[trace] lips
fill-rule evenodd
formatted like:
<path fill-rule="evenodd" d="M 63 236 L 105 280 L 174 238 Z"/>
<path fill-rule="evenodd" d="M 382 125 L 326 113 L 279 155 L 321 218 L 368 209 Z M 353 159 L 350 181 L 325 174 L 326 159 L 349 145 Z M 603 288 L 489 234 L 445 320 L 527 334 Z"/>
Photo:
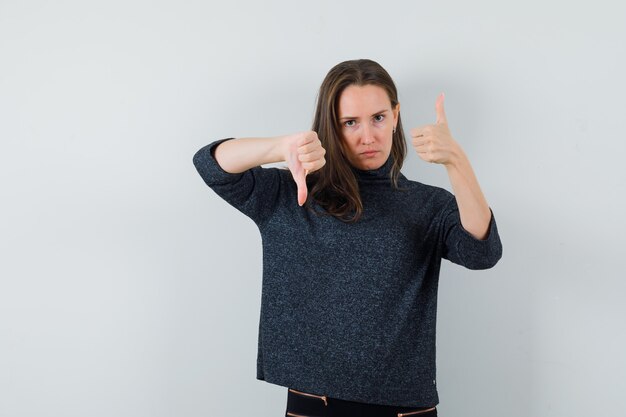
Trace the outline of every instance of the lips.
<path fill-rule="evenodd" d="M 378 151 L 365 151 L 367 152 L 362 152 L 362 156 L 363 155 L 370 157 L 375 155 Z"/>

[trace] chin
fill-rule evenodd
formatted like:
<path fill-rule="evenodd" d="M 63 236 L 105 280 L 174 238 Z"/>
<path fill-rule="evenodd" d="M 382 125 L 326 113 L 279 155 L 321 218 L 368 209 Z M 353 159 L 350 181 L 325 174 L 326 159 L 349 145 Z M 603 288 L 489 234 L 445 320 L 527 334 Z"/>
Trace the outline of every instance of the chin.
<path fill-rule="evenodd" d="M 384 163 L 385 161 L 380 157 L 376 157 L 378 158 L 373 158 L 365 161 L 361 161 L 361 168 L 359 169 L 365 170 L 379 169 Z"/>

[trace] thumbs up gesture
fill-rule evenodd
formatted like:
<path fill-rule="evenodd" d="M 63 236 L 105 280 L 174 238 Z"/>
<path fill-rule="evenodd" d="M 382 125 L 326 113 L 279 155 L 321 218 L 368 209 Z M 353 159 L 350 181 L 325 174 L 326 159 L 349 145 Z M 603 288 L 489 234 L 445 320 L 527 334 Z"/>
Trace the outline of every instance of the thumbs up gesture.
<path fill-rule="evenodd" d="M 308 192 L 305 178 L 307 174 L 321 168 L 326 162 L 324 158 L 326 151 L 322 146 L 316 132 L 312 131 L 308 131 L 289 135 L 284 137 L 286 153 L 285 160 L 297 186 L 298 194 L 298 203 L 301 207 L 306 201 Z"/>
<path fill-rule="evenodd" d="M 437 118 L 435 124 L 431 124 L 411 129 L 412 144 L 421 159 L 429 162 L 447 165 L 452 163 L 455 157 L 461 153 L 460 147 L 451 135 L 444 109 L 444 95 L 442 92 L 437 99 L 435 106 Z"/>

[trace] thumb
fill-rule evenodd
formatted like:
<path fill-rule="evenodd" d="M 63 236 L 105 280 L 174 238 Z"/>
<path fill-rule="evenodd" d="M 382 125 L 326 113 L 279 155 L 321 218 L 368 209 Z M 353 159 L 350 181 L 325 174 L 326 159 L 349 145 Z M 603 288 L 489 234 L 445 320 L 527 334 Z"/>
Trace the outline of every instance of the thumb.
<path fill-rule="evenodd" d="M 305 178 L 308 173 L 308 170 L 300 170 L 294 178 L 297 186 L 298 202 L 299 206 L 302 206 L 305 202 L 307 198 L 307 192 L 308 194 L 307 186 Z"/>
<path fill-rule="evenodd" d="M 289 151 L 286 157 L 288 167 L 297 186 L 298 205 L 302 206 L 306 200 L 307 196 L 307 187 L 305 179 L 309 171 L 302 167 L 297 150 L 297 141 L 292 141 L 290 145 Z"/>
<path fill-rule="evenodd" d="M 447 119 L 445 114 L 444 105 L 445 94 L 442 92 L 437 99 L 435 107 L 436 109 L 437 121 L 436 119 L 436 124 L 447 123 Z"/>

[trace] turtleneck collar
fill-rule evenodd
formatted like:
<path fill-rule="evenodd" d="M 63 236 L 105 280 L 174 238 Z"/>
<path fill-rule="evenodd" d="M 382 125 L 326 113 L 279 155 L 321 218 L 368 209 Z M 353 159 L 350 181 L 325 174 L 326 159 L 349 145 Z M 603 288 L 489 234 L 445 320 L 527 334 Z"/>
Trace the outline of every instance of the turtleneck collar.
<path fill-rule="evenodd" d="M 388 158 L 384 164 L 380 167 L 375 169 L 367 170 L 362 170 L 357 168 L 353 166 L 351 167 L 356 176 L 358 181 L 363 182 L 377 182 L 381 183 L 390 181 L 390 175 L 391 169 L 393 165 L 393 158 L 391 153 Z"/>

